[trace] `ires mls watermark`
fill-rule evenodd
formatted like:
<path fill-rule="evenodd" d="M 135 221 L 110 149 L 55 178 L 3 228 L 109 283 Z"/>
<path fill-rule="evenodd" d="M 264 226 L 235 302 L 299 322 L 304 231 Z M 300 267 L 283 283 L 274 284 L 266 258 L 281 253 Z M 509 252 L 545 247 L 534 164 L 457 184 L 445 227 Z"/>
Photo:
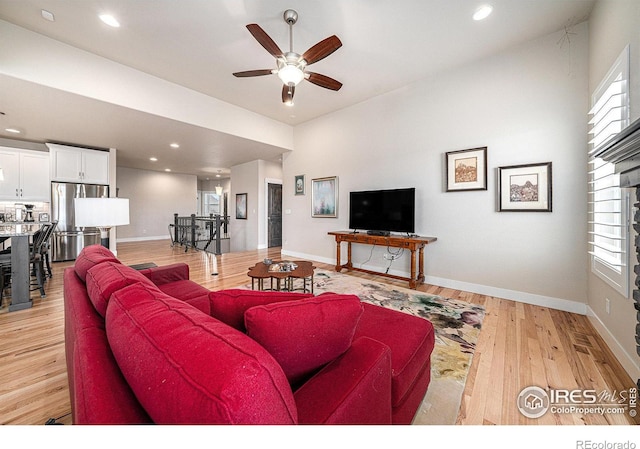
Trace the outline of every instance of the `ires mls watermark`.
<path fill-rule="evenodd" d="M 635 387 L 619 391 L 598 391 L 590 389 L 550 389 L 546 390 L 536 386 L 530 386 L 523 389 L 517 397 L 517 407 L 523 416 L 534 419 L 540 417 L 548 412 L 565 414 L 627 414 L 631 417 L 635 417 L 637 413 L 637 399 L 638 391 Z"/>

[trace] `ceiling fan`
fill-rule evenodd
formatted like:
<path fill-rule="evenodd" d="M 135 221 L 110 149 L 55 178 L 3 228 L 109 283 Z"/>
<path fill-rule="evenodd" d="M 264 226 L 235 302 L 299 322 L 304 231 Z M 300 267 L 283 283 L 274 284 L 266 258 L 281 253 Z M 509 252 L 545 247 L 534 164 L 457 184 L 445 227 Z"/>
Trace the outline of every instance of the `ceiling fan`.
<path fill-rule="evenodd" d="M 343 84 L 325 75 L 305 70 L 309 66 L 327 57 L 342 46 L 340 39 L 334 35 L 327 38 L 314 45 L 301 55 L 293 51 L 293 25 L 298 21 L 298 15 L 296 11 L 289 9 L 284 12 L 283 17 L 285 21 L 289 26 L 289 34 L 290 48 L 289 52 L 284 53 L 258 24 L 250 24 L 246 26 L 249 31 L 254 37 L 270 54 L 276 58 L 277 69 L 270 69 L 252 70 L 233 73 L 235 77 L 250 77 L 277 74 L 283 83 L 282 98 L 283 103 L 292 106 L 296 86 L 304 79 L 323 88 L 338 91 Z"/>

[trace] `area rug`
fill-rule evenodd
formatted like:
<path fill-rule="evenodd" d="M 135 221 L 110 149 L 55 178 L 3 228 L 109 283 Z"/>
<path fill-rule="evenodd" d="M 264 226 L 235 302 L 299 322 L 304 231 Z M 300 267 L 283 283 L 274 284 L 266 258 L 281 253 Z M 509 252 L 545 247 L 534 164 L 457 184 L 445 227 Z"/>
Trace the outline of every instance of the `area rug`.
<path fill-rule="evenodd" d="M 329 292 L 351 294 L 356 295 L 363 301 L 428 319 L 433 324 L 435 331 L 435 344 L 431 359 L 432 365 L 431 383 L 421 406 L 412 424 L 446 425 L 455 424 L 457 418 L 466 381 L 485 313 L 482 306 L 374 281 L 322 269 L 316 269 L 314 275 L 314 294 Z M 245 288 L 251 288 L 249 283 Z"/>
<path fill-rule="evenodd" d="M 314 276 L 314 294 L 326 292 L 355 294 L 363 301 L 425 318 L 432 322 L 436 334 L 434 350 L 432 354 L 432 379 L 426 395 L 413 423 L 440 425 L 455 424 L 476 344 L 485 314 L 484 307 L 462 301 L 416 291 L 326 270 L 316 269 Z"/>

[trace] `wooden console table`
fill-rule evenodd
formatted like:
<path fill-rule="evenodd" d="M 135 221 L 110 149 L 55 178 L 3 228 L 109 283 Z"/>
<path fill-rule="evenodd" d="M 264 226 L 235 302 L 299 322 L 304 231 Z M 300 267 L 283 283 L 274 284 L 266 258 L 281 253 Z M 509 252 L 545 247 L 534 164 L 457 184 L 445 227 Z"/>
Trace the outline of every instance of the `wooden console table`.
<path fill-rule="evenodd" d="M 388 236 L 384 236 L 370 235 L 366 233 L 356 233 L 349 231 L 334 231 L 327 234 L 334 236 L 336 241 L 336 265 L 335 270 L 339 272 L 343 269 L 358 271 L 391 278 L 409 281 L 409 285 L 411 289 L 415 289 L 418 285 L 424 283 L 424 247 L 428 244 L 436 241 L 437 237 L 407 237 L 394 235 Z M 352 254 L 351 243 L 365 244 L 407 249 L 411 251 L 411 277 L 406 277 L 375 271 L 354 267 L 352 263 Z M 346 264 L 341 265 L 341 242 L 347 242 L 347 252 L 348 256 Z M 416 260 L 418 265 L 418 273 L 416 273 Z"/>

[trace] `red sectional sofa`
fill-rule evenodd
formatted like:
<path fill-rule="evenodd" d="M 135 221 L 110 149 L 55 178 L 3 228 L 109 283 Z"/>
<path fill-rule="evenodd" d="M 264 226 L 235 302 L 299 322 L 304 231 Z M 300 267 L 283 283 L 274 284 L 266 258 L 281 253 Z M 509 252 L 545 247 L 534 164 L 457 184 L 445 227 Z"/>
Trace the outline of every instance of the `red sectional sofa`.
<path fill-rule="evenodd" d="M 430 379 L 430 357 L 434 343 L 433 327 L 427 320 L 361 302 L 353 295 L 322 294 L 318 296 L 284 292 L 260 292 L 235 289 L 212 292 L 189 280 L 189 267 L 184 263 L 138 270 L 124 265 L 107 249 L 98 244 L 83 249 L 73 266 L 64 271 L 65 347 L 73 422 L 77 424 L 123 424 L 127 423 L 194 424 L 410 424 L 426 392 Z"/>

